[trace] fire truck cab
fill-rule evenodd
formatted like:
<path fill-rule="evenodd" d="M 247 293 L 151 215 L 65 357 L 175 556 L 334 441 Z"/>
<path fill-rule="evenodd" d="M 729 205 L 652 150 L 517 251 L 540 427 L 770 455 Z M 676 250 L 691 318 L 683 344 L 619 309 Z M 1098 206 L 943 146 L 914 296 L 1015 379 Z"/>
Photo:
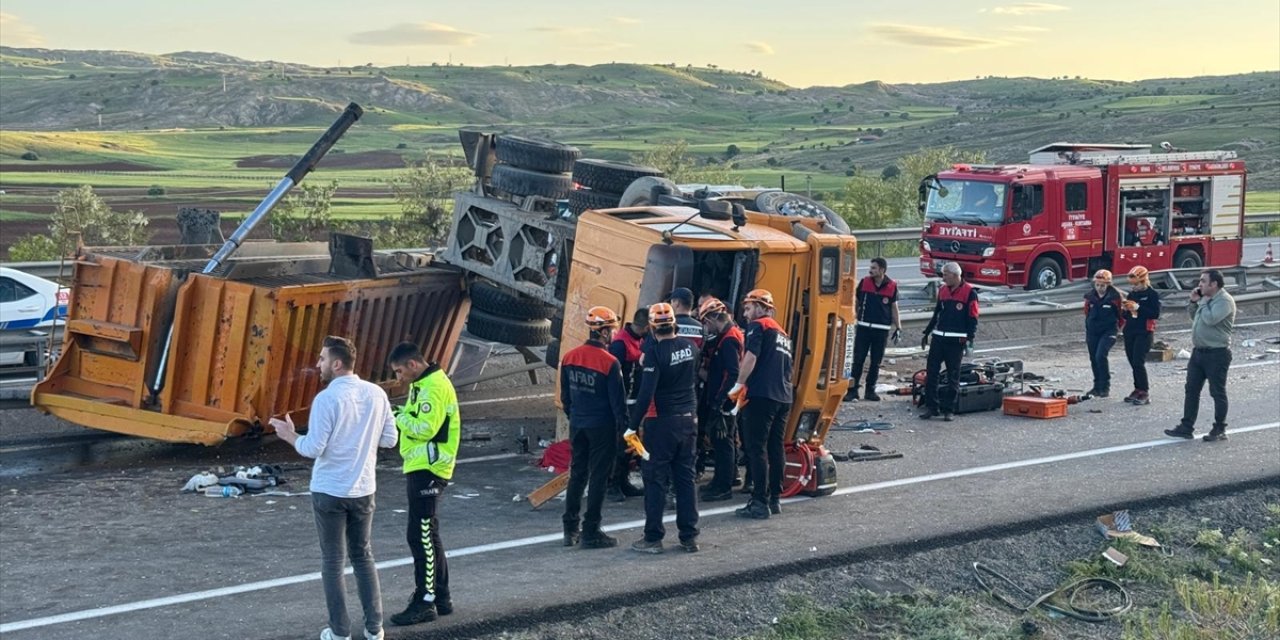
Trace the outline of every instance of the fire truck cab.
<path fill-rule="evenodd" d="M 1099 267 L 1122 273 L 1139 264 L 1151 270 L 1239 265 L 1243 248 L 1245 165 L 1232 151 L 1150 153 L 1148 145 L 1056 143 L 1032 151 L 1028 165 L 958 165 L 925 179 L 920 186 L 919 208 L 924 217 L 920 264 L 922 274 L 936 276 L 945 262 L 958 262 L 970 283 L 1042 289 L 1053 288 L 1068 279 L 1086 278 Z"/>

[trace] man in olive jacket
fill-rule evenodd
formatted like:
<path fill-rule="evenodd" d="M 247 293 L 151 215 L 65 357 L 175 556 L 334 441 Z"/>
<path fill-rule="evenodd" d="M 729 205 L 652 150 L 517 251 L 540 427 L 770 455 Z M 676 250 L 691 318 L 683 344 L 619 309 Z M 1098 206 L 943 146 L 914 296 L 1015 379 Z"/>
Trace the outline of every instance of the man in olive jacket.
<path fill-rule="evenodd" d="M 406 610 L 389 618 L 394 625 L 410 625 L 433 620 L 438 616 L 452 613 L 448 569 L 437 516 L 438 499 L 452 477 L 460 440 L 460 419 L 455 389 L 444 371 L 435 363 L 428 363 L 415 344 L 406 342 L 394 347 L 388 361 L 400 381 L 408 384 L 408 395 L 405 404 L 397 409 L 395 421 L 400 434 L 400 447 L 408 489 L 408 513 L 407 540 L 414 559 L 415 590 Z"/>

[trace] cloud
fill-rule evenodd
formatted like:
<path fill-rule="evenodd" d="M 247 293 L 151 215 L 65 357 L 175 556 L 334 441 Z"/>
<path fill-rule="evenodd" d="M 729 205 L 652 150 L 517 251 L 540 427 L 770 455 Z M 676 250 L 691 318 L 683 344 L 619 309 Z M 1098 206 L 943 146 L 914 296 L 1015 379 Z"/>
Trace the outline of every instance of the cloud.
<path fill-rule="evenodd" d="M 637 25 L 643 23 L 640 19 L 628 17 L 623 17 L 619 16 L 617 17 L 613 17 L 612 21 L 618 24 L 625 25 Z"/>
<path fill-rule="evenodd" d="M 1022 25 L 1006 27 L 1000 29 L 1003 31 L 1017 33 L 1037 33 L 1050 31 L 1051 30 L 1045 27 Z"/>
<path fill-rule="evenodd" d="M 420 23 L 400 23 L 384 29 L 354 33 L 348 39 L 352 44 L 376 46 L 434 46 L 438 45 L 463 46 L 470 46 L 483 35 L 462 31 L 452 27 L 436 23 L 422 22 Z"/>
<path fill-rule="evenodd" d="M 1039 2 L 1025 2 L 993 7 L 992 12 L 996 14 L 1021 16 L 1028 15 L 1066 11 L 1070 10 L 1069 7 L 1055 4 Z"/>
<path fill-rule="evenodd" d="M 991 48 L 1010 44 L 1005 40 L 976 36 L 953 30 L 926 26 L 891 24 L 875 24 L 869 29 L 874 33 L 889 41 L 914 46 L 958 50 Z"/>
<path fill-rule="evenodd" d="M 746 47 L 750 52 L 765 55 L 773 55 L 775 52 L 774 48 L 768 43 L 757 41 L 744 43 Z"/>
<path fill-rule="evenodd" d="M 0 13 L 0 40 L 5 46 L 24 47 L 40 46 L 44 44 L 43 38 L 35 28 L 25 23 L 18 17 L 12 14 Z"/>

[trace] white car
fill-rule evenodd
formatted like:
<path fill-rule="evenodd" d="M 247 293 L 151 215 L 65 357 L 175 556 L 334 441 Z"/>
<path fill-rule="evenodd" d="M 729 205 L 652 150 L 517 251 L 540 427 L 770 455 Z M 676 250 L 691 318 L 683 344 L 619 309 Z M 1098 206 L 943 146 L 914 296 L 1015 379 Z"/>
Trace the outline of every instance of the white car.
<path fill-rule="evenodd" d="M 28 274 L 15 269 L 0 267 L 0 332 L 14 332 L 45 329 L 65 322 L 68 313 L 69 289 L 49 280 Z M 0 365 L 35 364 L 39 362 L 39 353 L 31 353 L 0 351 Z"/>

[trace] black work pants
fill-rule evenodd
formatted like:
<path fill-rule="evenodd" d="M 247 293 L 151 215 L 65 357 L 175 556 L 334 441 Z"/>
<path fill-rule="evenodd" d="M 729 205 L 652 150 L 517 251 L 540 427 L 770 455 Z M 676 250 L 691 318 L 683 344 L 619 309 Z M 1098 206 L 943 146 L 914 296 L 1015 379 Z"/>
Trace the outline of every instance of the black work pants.
<path fill-rule="evenodd" d="M 1093 376 L 1093 390 L 1104 392 L 1109 392 L 1110 388 L 1109 353 L 1116 341 L 1114 330 L 1106 331 L 1098 331 L 1086 330 L 1086 340 Z"/>
<path fill-rule="evenodd" d="M 750 398 L 743 410 L 741 425 L 743 437 L 743 444 L 746 451 L 748 473 L 752 484 L 752 500 L 764 503 L 769 499 L 778 499 L 781 493 L 785 467 L 785 457 L 783 445 L 783 437 L 791 405 L 763 398 Z"/>
<path fill-rule="evenodd" d="M 1198 416 L 1200 397 L 1206 379 L 1209 383 L 1210 395 L 1214 401 L 1214 418 L 1213 429 L 1220 430 L 1225 429 L 1228 410 L 1228 400 L 1226 392 L 1226 378 L 1232 359 L 1231 350 L 1225 348 L 1194 348 L 1187 369 L 1183 415 L 1179 427 L 1191 431 Z"/>
<path fill-rule="evenodd" d="M 699 517 L 696 501 L 694 460 L 696 453 L 696 425 L 693 415 L 650 418 L 644 422 L 643 444 L 651 457 L 641 465 L 644 484 L 645 523 L 644 538 L 648 541 L 660 541 L 666 536 L 663 519 L 668 491 L 673 487 L 676 501 L 676 521 L 680 541 L 695 540 L 699 533 L 697 526 Z"/>
<path fill-rule="evenodd" d="M 857 325 L 855 329 L 854 356 L 850 388 L 856 396 L 864 364 L 869 352 L 870 358 L 870 365 L 867 371 L 866 380 L 866 392 L 874 392 L 889 333 L 888 329 L 878 329 Z"/>
<path fill-rule="evenodd" d="M 406 473 L 408 496 L 408 514 L 407 539 L 414 561 L 415 587 L 426 594 L 425 601 L 450 601 L 449 576 L 446 556 L 440 533 L 437 511 L 440 497 L 448 482 L 425 470 Z"/>
<path fill-rule="evenodd" d="M 725 415 L 719 411 L 712 411 L 708 417 L 706 430 L 711 441 L 714 472 L 712 479 L 706 488 L 709 493 L 724 493 L 732 490 L 732 484 L 737 472 L 737 416 Z"/>
<path fill-rule="evenodd" d="M 927 409 L 953 414 L 958 399 L 961 376 L 960 371 L 965 349 L 962 338 L 954 338 L 934 336 L 931 342 L 926 365 L 926 381 L 923 399 Z M 945 387 L 939 385 L 943 364 L 947 372 L 947 383 Z"/>
<path fill-rule="evenodd" d="M 572 448 L 571 473 L 566 495 L 565 512 L 562 519 L 566 529 L 577 530 L 579 526 L 581 505 L 584 488 L 587 493 L 586 511 L 581 520 L 583 530 L 589 535 L 599 534 L 600 521 L 606 483 L 615 456 L 617 436 L 616 429 L 610 426 L 571 429 L 570 439 Z"/>
<path fill-rule="evenodd" d="M 1132 370 L 1135 390 L 1149 393 L 1149 380 L 1146 368 L 1146 358 L 1152 346 L 1153 334 L 1145 331 L 1138 333 L 1124 333 L 1124 344 L 1126 357 Z"/>

